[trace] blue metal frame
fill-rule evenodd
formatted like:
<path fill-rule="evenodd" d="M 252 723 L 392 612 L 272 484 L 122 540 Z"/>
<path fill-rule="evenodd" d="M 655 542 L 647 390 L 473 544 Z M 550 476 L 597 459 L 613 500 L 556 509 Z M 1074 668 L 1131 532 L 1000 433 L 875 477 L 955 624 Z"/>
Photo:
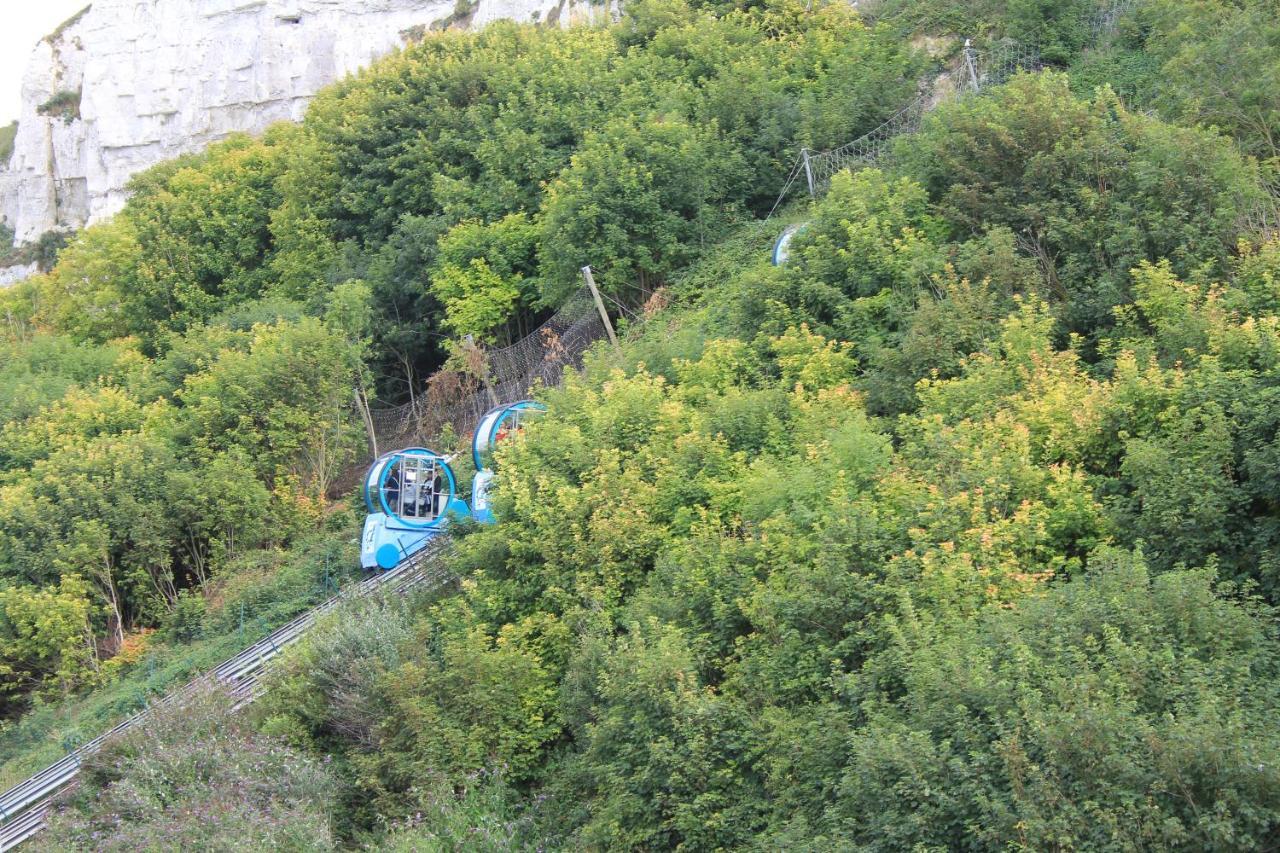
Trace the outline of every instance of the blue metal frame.
<path fill-rule="evenodd" d="M 456 498 L 457 492 L 456 478 L 451 468 L 442 456 L 426 448 L 416 447 L 400 450 L 388 455 L 395 458 L 385 465 L 379 477 L 378 488 L 378 496 L 381 511 L 398 524 L 415 529 L 431 529 L 439 526 L 446 517 L 450 506 Z M 406 519 L 392 511 L 387 503 L 385 495 L 385 484 L 394 466 L 395 459 L 411 455 L 434 458 L 446 473 L 449 486 L 448 496 L 444 502 L 445 509 L 434 518 L 424 523 Z"/>
<path fill-rule="evenodd" d="M 470 506 L 458 497 L 456 477 L 444 456 L 424 447 L 410 447 L 385 454 L 373 462 L 364 478 L 364 497 L 369 513 L 366 517 L 361 539 L 361 564 L 363 568 L 389 570 L 422 548 L 432 539 L 441 534 L 452 516 L 464 517 L 471 514 Z M 421 457 L 434 461 L 437 467 L 443 468 L 448 487 L 447 494 L 441 491 L 442 507 L 435 517 L 425 521 L 402 517 L 394 512 L 386 499 L 385 486 L 392 470 L 402 458 Z"/>

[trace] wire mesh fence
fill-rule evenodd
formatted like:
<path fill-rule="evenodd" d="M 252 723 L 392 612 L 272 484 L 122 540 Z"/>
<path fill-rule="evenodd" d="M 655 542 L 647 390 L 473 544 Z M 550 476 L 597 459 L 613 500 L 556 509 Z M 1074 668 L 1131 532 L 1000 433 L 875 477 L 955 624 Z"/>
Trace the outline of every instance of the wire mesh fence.
<path fill-rule="evenodd" d="M 1088 20 L 1090 33 L 1095 40 L 1102 40 L 1113 34 L 1116 30 L 1120 21 L 1138 7 L 1138 0 L 1114 0 L 1114 2 L 1102 4 L 1091 14 Z"/>
<path fill-rule="evenodd" d="M 818 152 L 804 149 L 784 182 L 784 186 L 770 213 L 777 210 L 797 185 L 803 185 L 811 196 L 817 196 L 829 186 L 831 178 L 840 171 L 873 166 L 884 161 L 891 152 L 894 141 L 901 136 L 918 132 L 926 115 L 936 106 L 961 95 L 980 92 L 1003 83 L 1020 71 L 1036 70 L 1042 65 L 1039 47 L 1034 44 L 1005 39 L 978 50 L 967 41 L 959 59 L 951 68 L 935 77 L 919 95 L 880 125 L 862 136 L 834 149 Z M 1089 15 L 1086 22 L 1094 42 L 1103 40 L 1115 32 L 1120 21 L 1138 7 L 1140 0 L 1112 0 L 1099 4 Z"/>
<path fill-rule="evenodd" d="M 803 179 L 810 194 L 815 195 L 825 190 L 833 176 L 840 171 L 876 165 L 887 157 L 895 140 L 903 135 L 918 132 L 926 114 L 939 104 L 965 93 L 976 92 L 1003 83 L 1020 70 L 1034 70 L 1040 66 L 1039 52 L 1036 46 L 1002 40 L 981 51 L 966 46 L 956 67 L 936 77 L 922 93 L 875 129 L 840 147 L 822 152 L 802 151 L 800 161 L 792 173 L 779 199 L 779 204 L 799 180 Z"/>
<path fill-rule="evenodd" d="M 450 426 L 456 436 L 469 433 L 485 412 L 500 403 L 509 403 L 529 396 L 535 387 L 557 385 L 566 369 L 580 366 L 584 355 L 592 344 L 608 337 L 604 323 L 585 285 L 568 298 L 556 313 L 533 332 L 507 347 L 488 351 L 473 349 L 474 356 L 466 371 L 441 370 L 428 382 L 426 391 L 408 404 L 370 412 L 377 449 L 381 451 L 430 442 Z"/>

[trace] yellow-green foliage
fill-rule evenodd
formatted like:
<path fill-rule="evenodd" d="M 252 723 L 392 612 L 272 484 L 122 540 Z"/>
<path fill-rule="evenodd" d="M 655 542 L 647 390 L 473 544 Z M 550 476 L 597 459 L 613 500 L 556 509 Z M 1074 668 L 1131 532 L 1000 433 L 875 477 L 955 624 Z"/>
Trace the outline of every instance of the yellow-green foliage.
<path fill-rule="evenodd" d="M 1080 67 L 1018 76 L 983 96 L 942 103 L 878 167 L 837 174 L 827 194 L 783 214 L 807 222 L 783 267 L 766 261 L 779 222 L 742 223 L 770 208 L 798 146 L 828 147 L 876 125 L 913 94 L 921 67 L 896 34 L 911 10 L 881 4 L 874 29 L 846 7 L 774 2 L 746 9 L 639 0 L 619 25 L 567 30 L 500 25 L 421 41 L 318 97 L 302 126 L 230 141 L 138 181 L 122 217 L 88 231 L 39 280 L 0 294 L 0 663 L 23 682 L 6 694 L 10 714 L 37 698 L 110 676 L 88 642 L 159 624 L 169 638 L 241 631 L 232 603 L 296 604 L 318 553 L 265 548 L 322 523 L 321 495 L 360 442 L 350 412 L 353 390 L 399 392 L 442 359 L 435 336 L 472 334 L 492 343 L 514 339 L 575 286 L 590 262 L 609 296 L 653 315 L 617 351 L 602 346 L 561 387 L 537 391 L 550 411 L 496 451 L 498 525 L 457 524 L 456 589 L 341 608 L 283 657 L 252 724 L 291 745 L 273 755 L 296 769 L 294 755 L 326 756 L 340 785 L 312 845 L 388 843 L 393 849 L 1268 849 L 1280 826 L 1280 244 L 1268 231 L 1267 98 L 1213 95 L 1222 75 L 1249 76 L 1222 47 L 1238 34 L 1257 59 L 1273 49 L 1257 5 L 1157 1 L 1085 57 L 1087 3 L 979 3 L 972 11 L 997 30 L 1037 38 L 1044 58 Z M 164 846 L 151 833 L 169 815 L 217 806 L 184 767 L 138 740 L 123 755 L 173 782 L 175 801 L 104 765 L 84 780 L 75 826 L 102 827 L 107 841 Z M 1130 108 L 1113 91 L 1080 83 L 1121 53 L 1159 64 L 1171 115 L 1228 118 L 1229 137 Z M 201 834 L 177 818 L 184 843 L 216 847 L 243 843 L 225 824 Z M 1180 37 L 1169 10 L 1231 26 Z M 223 743 L 215 751 L 216 793 L 241 769 Z M 287 825 L 314 815 L 254 786 Z M 144 787 L 143 816 L 115 824 L 131 785 Z M 280 743 L 237 729 L 248 753 Z M 957 15 L 951 2 L 922 4 L 924 15 Z"/>
<path fill-rule="evenodd" d="M 289 663 L 266 701 L 270 724 L 357 766 L 348 833 L 381 816 L 435 815 L 399 839 L 449 832 L 463 814 L 479 828 L 514 810 L 507 779 L 527 794 L 504 844 L 578 848 L 880 847 L 885 848 L 1141 846 L 1192 849 L 1261 846 L 1280 818 L 1280 775 L 1255 756 L 1280 754 L 1268 720 L 1280 708 L 1273 561 L 1276 475 L 1274 243 L 1245 240 L 1234 215 L 1258 190 L 1256 170 L 1222 138 L 1127 114 L 1105 95 L 1077 100 L 1058 76 L 1023 77 L 989 99 L 940 110 L 894 168 L 837 177 L 781 269 L 759 259 L 725 272 L 717 256 L 690 275 L 692 308 L 662 316 L 618 357 L 603 351 L 561 388 L 542 393 L 551 412 L 498 451 L 497 527 L 468 532 L 454 565 L 465 575 L 456 597 L 405 617 L 393 667 L 357 687 L 307 675 L 326 659 L 324 633 Z M 500 680 L 506 670 L 511 691 L 483 701 L 491 715 L 466 715 L 464 702 Z M 354 707 L 365 737 L 343 737 L 332 709 Z M 1158 181 L 1122 195 L 1119 164 Z M 439 773 L 467 792 L 441 801 Z M 1116 255 L 1098 255 L 1094 234 Z"/>
<path fill-rule="evenodd" d="M 17 121 L 14 121 L 0 129 L 0 163 L 7 164 L 13 152 L 18 126 Z"/>

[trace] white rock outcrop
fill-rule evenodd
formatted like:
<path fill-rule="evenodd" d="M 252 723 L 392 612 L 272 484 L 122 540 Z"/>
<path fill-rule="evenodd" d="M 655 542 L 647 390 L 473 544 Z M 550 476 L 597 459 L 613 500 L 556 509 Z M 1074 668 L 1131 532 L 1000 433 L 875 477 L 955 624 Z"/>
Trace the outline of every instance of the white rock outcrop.
<path fill-rule="evenodd" d="M 38 266 L 35 262 L 24 264 L 18 264 L 0 268 L 0 288 L 7 287 L 35 275 L 38 271 Z"/>
<path fill-rule="evenodd" d="M 436 26 L 478 27 L 500 18 L 560 24 L 609 13 L 609 5 L 576 4 L 571 0 L 121 0 L 95 0 L 89 8 L 36 45 L 22 84 L 23 103 L 13 155 L 0 173 L 0 215 L 21 245 L 52 229 L 76 229 L 120 210 L 130 177 L 156 163 L 197 150 L 236 131 L 255 133 L 280 120 L 299 120 L 317 90 Z"/>

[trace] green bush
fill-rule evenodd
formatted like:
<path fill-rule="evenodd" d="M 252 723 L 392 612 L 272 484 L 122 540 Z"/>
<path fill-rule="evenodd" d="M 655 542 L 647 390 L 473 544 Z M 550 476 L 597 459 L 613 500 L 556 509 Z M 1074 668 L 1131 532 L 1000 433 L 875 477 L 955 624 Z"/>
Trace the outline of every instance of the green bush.
<path fill-rule="evenodd" d="M 1135 846 L 1175 850 L 1261 849 L 1280 816 L 1280 780 L 1275 759 L 1280 742 L 1264 720 L 1276 712 L 1276 656 L 1273 615 L 1256 601 L 1215 592 L 1212 571 L 1176 572 L 1150 578 L 1140 557 L 1112 552 L 1099 558 L 1090 573 L 1039 597 L 961 627 L 918 613 L 896 623 L 893 651 L 863 676 L 866 725 L 850 739 L 848 765 L 831 808 L 833 831 L 856 844 L 887 848 L 953 844 L 961 836 L 981 845 L 1092 849 Z"/>

